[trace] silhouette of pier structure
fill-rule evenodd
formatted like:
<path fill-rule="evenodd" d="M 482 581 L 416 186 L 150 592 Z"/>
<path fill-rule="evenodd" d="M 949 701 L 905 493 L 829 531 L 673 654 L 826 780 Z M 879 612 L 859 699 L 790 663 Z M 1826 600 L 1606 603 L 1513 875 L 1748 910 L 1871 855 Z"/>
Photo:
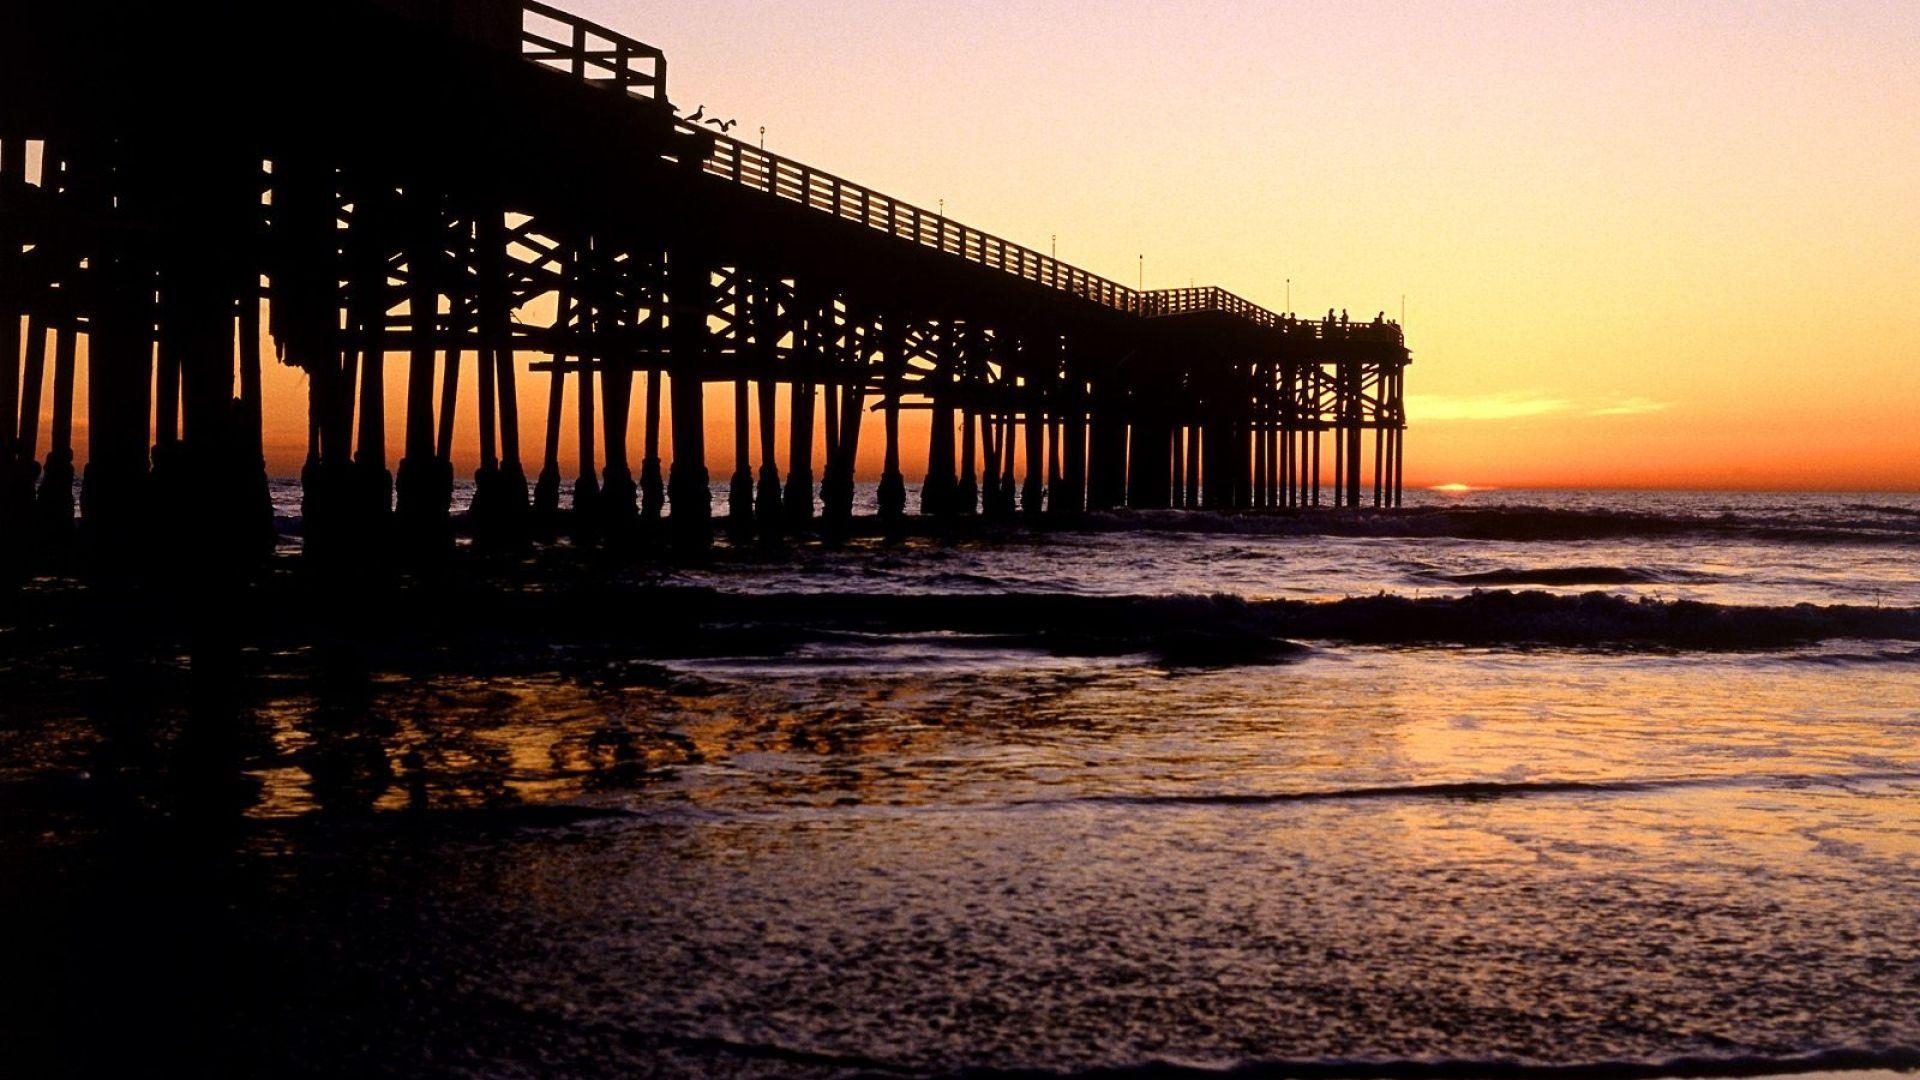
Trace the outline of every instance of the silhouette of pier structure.
<path fill-rule="evenodd" d="M 73 465 L 83 447 L 82 531 L 107 550 L 170 534 L 203 558 L 232 558 L 272 542 L 262 444 L 263 416 L 301 407 L 263 400 L 263 363 L 296 365 L 306 376 L 305 535 L 309 553 L 358 550 L 370 539 L 445 542 L 457 449 L 479 452 L 470 525 L 477 539 L 517 537 L 570 488 L 576 522 L 606 532 L 659 521 L 677 546 L 704 547 L 719 516 L 736 537 L 848 527 L 861 440 L 884 440 L 879 517 L 1043 514 L 1064 519 L 1094 508 L 1248 509 L 1401 504 L 1406 350 L 1397 324 L 1282 316 L 1217 288 L 1141 291 L 675 116 L 662 51 L 541 4 L 516 0 L 342 0 L 257 4 L 208 0 L 142 5 L 76 0 L 10 6 L 0 27 L 0 534 L 57 544 L 74 532 Z M 710 384 L 732 387 L 734 445 L 708 447 L 704 409 Z M 528 378 L 545 382 L 547 424 L 526 444 L 519 393 Z M 903 458 L 901 415 L 930 413 L 926 461 Z M 711 506 L 708 468 L 717 457 L 732 477 L 723 509 Z M 578 430 L 577 459 L 561 461 L 563 423 Z M 387 445 L 388 410 L 404 411 L 401 445 Z M 388 401 L 388 366 L 404 368 L 404 393 Z"/>

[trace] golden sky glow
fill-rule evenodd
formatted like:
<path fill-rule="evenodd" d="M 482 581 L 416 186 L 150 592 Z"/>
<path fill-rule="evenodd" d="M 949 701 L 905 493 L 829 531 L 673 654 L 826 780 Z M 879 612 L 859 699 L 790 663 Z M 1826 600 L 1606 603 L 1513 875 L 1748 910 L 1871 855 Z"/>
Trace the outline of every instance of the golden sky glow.
<path fill-rule="evenodd" d="M 1920 488 L 1920 122 L 1920 4 L 1590 6 L 1487 3 L 1037 2 L 635 3 L 628 0 L 568 0 L 570 10 L 666 49 L 674 102 L 740 121 L 734 133 L 784 153 L 1042 250 L 1057 236 L 1060 257 L 1131 284 L 1142 253 L 1147 287 L 1216 283 L 1274 308 L 1398 315 L 1404 295 L 1410 347 L 1408 484 Z M 276 474 L 296 472 L 305 446 L 303 376 L 280 368 L 268 374 L 270 460 Z M 708 460 L 717 477 L 732 470 L 730 391 L 713 391 Z M 523 443 L 530 472 L 537 467 L 545 381 L 523 376 Z M 398 458 L 404 356 L 390 360 L 391 454 Z M 924 414 L 908 414 L 908 476 L 923 472 Z M 878 470 L 878 426 L 863 442 L 862 472 Z"/>
<path fill-rule="evenodd" d="M 1290 289 L 1296 310 L 1398 311 L 1404 293 L 1411 349 L 1408 483 L 1920 487 L 1920 123 L 1920 6 L 1906 3 L 1614 5 L 1483 3 L 1315 3 L 1044 0 L 1019 4 L 874 0 L 769 5 L 749 0 L 670 4 L 575 0 L 574 10 L 666 49 L 675 103 L 740 120 L 736 133 L 805 160 L 1036 247 L 1058 234 L 1061 257 L 1128 282 L 1142 253 L 1149 287 L 1213 282 L 1278 308 Z"/>

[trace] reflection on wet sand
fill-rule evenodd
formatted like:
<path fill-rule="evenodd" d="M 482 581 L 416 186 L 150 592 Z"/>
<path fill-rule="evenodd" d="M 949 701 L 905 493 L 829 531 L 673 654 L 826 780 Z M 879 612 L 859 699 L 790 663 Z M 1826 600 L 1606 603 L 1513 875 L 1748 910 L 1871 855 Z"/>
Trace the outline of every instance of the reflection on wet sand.
<path fill-rule="evenodd" d="M 20 974 L 0 990 L 0 1034 L 23 1073 L 108 1073 L 134 1044 L 151 1070 L 266 1075 L 507 1074 L 759 1076 L 1034 1068 L 1063 1072 L 1161 1062 L 1315 1075 L 1516 1076 L 1568 1064 L 1615 1076 L 1920 1064 L 1920 992 L 1909 963 L 1920 929 L 1920 780 L 1911 641 L 1838 638 L 1763 648 L 1692 647 L 1671 636 L 1575 645 L 1422 635 L 1395 645 L 1277 636 L 1260 605 L 1191 596 L 1081 605 L 1036 596 L 941 602 L 782 595 L 756 600 L 624 584 L 571 625 L 540 621 L 566 606 L 535 590 L 498 600 L 525 628 L 484 621 L 484 604 L 300 637 L 263 615 L 257 642 L 198 670 L 186 636 L 104 637 L 31 622 L 0 642 L 0 801 L 0 942 Z M 1212 624 L 1289 647 L 1197 664 L 1188 630 Z M 1512 596 L 1440 608 L 1462 624 L 1502 603 L 1533 605 L 1544 626 L 1616 603 Z M 1711 626 L 1714 611 L 1628 607 L 1628 617 Z M 640 603 L 666 630 L 627 628 Z M 105 1016 L 127 1040 L 96 1037 Z M 1898 611 L 1850 625 L 1898 625 Z"/>

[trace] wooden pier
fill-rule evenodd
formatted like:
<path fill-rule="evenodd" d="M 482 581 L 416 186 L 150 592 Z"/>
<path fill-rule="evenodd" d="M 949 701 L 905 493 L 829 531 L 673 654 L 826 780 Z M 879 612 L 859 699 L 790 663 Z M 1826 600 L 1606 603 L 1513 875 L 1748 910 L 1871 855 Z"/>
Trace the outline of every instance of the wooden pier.
<path fill-rule="evenodd" d="M 519 0 L 356 0 L 142 4 L 12 4 L 0 23 L 0 541 L 11 560 L 82 537 L 97 551 L 172 544 L 210 560 L 240 559 L 273 543 L 262 443 L 264 363 L 297 365 L 307 384 L 304 540 L 310 555 L 448 543 L 456 450 L 479 455 L 470 524 L 477 541 L 514 540 L 569 500 L 582 535 L 616 535 L 655 523 L 683 550 L 708 545 L 715 517 L 734 538 L 847 529 L 861 439 L 885 440 L 879 516 L 1073 515 L 1115 508 L 1393 507 L 1401 503 L 1406 347 L 1395 323 L 1280 315 L 1217 288 L 1140 291 L 676 116 L 661 51 L 541 4 Z M 737 424 L 732 446 L 706 446 L 706 387 L 729 385 Z M 548 424 L 524 445 L 519 383 L 544 380 Z M 902 459 L 901 414 L 930 413 L 926 461 Z M 724 507 L 710 506 L 710 468 L 731 476 Z M 387 401 L 387 365 L 404 366 L 405 395 Z M 577 460 L 560 461 L 563 423 L 578 430 Z M 388 446 L 387 410 L 403 410 L 402 444 Z M 75 461 L 85 462 L 76 531 Z"/>

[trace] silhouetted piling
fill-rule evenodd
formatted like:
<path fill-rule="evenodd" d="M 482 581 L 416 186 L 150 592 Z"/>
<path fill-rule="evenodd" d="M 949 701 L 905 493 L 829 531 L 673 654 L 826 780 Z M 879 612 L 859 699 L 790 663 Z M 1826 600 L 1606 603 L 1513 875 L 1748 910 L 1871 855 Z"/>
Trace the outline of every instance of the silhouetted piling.
<path fill-rule="evenodd" d="M 665 502 L 665 492 L 660 452 L 662 389 L 663 374 L 658 371 L 648 371 L 646 383 L 644 429 L 643 436 L 644 454 L 640 481 L 642 522 L 653 526 L 660 521 Z"/>
<path fill-rule="evenodd" d="M 777 445 L 776 420 L 778 384 L 765 378 L 757 381 L 759 447 L 761 459 L 756 497 L 756 532 L 762 540 L 769 543 L 778 543 L 783 537 L 783 492 L 776 459 Z"/>
<path fill-rule="evenodd" d="M 685 555 L 705 551 L 711 540 L 709 474 L 705 463 L 704 402 L 702 372 L 709 333 L 705 321 L 711 287 L 708 259 L 693 244 L 684 244 L 669 254 L 669 330 L 672 373 L 670 399 L 673 430 L 673 454 L 667 483 L 672 515 L 670 526 L 674 548 Z"/>
<path fill-rule="evenodd" d="M 736 542 L 750 539 L 754 533 L 754 509 L 755 479 L 750 455 L 751 427 L 749 388 L 746 379 L 734 381 L 734 469 L 730 480 L 727 521 L 728 536 Z"/>
<path fill-rule="evenodd" d="M 813 520 L 815 479 L 813 469 L 814 423 L 817 392 L 813 382 L 795 381 L 790 388 L 789 442 L 789 469 L 784 498 L 784 520 L 790 529 L 796 532 L 806 529 Z"/>

